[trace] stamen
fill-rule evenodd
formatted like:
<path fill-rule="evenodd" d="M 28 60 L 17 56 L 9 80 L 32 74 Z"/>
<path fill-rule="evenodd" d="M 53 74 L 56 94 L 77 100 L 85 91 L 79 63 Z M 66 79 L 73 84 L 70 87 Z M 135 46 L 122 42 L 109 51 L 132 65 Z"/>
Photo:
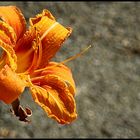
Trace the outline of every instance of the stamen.
<path fill-rule="evenodd" d="M 51 29 L 52 31 L 52 27 L 53 29 L 58 23 L 59 22 L 55 22 L 49 29 L 47 29 L 41 37 L 41 39 L 42 41 L 44 37 L 48 34 Z"/>
<path fill-rule="evenodd" d="M 84 49 L 79 53 L 71 57 L 66 59 L 63 61 L 62 61 L 55 65 L 51 66 L 49 68 L 52 67 L 58 66 L 62 64 L 66 63 L 75 59 L 78 57 L 79 57 L 83 54 L 88 50 L 89 50 L 89 48 L 93 47 L 90 45 Z M 39 72 L 47 69 L 48 67 L 46 67 L 44 68 L 35 70 L 34 72 Z"/>
<path fill-rule="evenodd" d="M 77 58 L 78 57 L 79 57 L 83 54 L 90 48 L 91 48 L 91 45 L 88 46 L 88 47 L 83 50 L 79 53 L 74 56 L 71 57 L 66 59 L 66 60 L 59 62 L 62 64 L 66 63 Z"/>

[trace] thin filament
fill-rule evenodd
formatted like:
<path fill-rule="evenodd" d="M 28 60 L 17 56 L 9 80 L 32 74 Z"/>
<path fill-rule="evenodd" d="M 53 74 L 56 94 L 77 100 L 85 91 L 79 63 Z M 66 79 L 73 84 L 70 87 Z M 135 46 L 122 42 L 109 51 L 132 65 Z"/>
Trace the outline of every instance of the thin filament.
<path fill-rule="evenodd" d="M 64 64 L 77 58 L 78 57 L 79 57 L 83 54 L 88 50 L 89 50 L 89 48 L 93 47 L 90 45 L 84 49 L 79 53 L 73 56 L 68 58 L 63 61 L 62 61 L 55 65 L 49 67 L 49 68 L 52 67 L 58 66 L 62 64 Z M 44 68 L 35 70 L 34 72 L 39 72 L 44 70 L 48 68 L 46 67 Z"/>

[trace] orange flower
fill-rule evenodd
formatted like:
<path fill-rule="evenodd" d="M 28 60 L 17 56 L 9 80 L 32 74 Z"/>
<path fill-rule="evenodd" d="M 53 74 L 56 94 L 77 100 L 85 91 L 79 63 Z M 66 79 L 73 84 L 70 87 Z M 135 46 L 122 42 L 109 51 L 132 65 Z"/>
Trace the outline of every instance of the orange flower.
<path fill-rule="evenodd" d="M 0 45 L 2 49 L 2 54 L 0 60 L 0 100 L 4 101 L 7 104 L 12 104 L 13 109 L 13 113 L 18 116 L 21 121 L 27 121 L 27 116 L 31 115 L 31 110 L 27 108 L 25 110 L 20 106 L 19 99 L 20 96 L 26 87 L 29 87 L 33 98 L 35 102 L 39 105 L 47 112 L 48 116 L 54 119 L 59 123 L 64 124 L 68 124 L 73 121 L 77 117 L 76 110 L 76 106 L 74 98 L 75 94 L 75 84 L 72 75 L 71 70 L 63 64 L 55 62 L 50 62 L 51 58 L 53 58 L 61 46 L 64 41 L 71 33 L 71 28 L 66 28 L 57 22 L 51 13 L 47 10 L 43 10 L 43 12 L 35 17 L 29 19 L 30 26 L 28 30 L 26 30 L 26 22 L 21 12 L 17 7 L 13 6 L 0 6 Z"/>

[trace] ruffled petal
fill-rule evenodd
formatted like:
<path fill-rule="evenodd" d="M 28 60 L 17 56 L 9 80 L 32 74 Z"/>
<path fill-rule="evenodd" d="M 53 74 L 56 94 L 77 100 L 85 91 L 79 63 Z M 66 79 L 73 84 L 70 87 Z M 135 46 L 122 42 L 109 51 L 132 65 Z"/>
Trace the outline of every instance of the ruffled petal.
<path fill-rule="evenodd" d="M 0 6 L 0 18 L 5 22 L 11 26 L 14 30 L 17 36 L 17 40 L 21 37 L 22 37 L 26 29 L 26 22 L 23 15 L 22 14 L 20 10 L 21 9 L 19 9 L 15 6 Z"/>
<path fill-rule="evenodd" d="M 59 77 L 59 79 L 61 79 L 67 86 L 67 87 L 72 95 L 75 95 L 76 91 L 75 83 L 73 77 L 71 70 L 66 66 L 62 64 L 55 62 L 49 62 L 47 66 L 48 67 L 45 67 L 43 71 L 43 68 L 40 74 L 39 72 L 36 76 L 35 74 L 36 77 L 33 77 L 32 80 L 33 83 L 38 83 L 39 81 L 44 82 L 41 80 L 45 80 L 41 78 L 44 76 L 48 76 L 51 75 L 49 76 Z"/>
<path fill-rule="evenodd" d="M 12 45 L 13 45 L 13 48 L 16 42 L 16 35 L 12 27 L 7 24 L 7 23 L 0 21 L 0 39 L 7 44 Z"/>
<path fill-rule="evenodd" d="M 49 117 L 53 118 L 62 124 L 66 124 L 70 123 L 74 120 L 76 119 L 77 115 L 76 110 L 76 106 L 74 98 L 75 89 L 75 85 L 70 69 L 65 66 L 64 65 L 53 62 L 50 62 L 46 69 L 40 73 L 37 74 L 39 75 L 33 78 L 32 76 L 31 80 L 34 85 L 30 88 L 32 93 L 33 98 L 35 101 L 37 103 L 47 112 Z"/>
<path fill-rule="evenodd" d="M 30 88 L 33 98 L 37 104 L 41 106 L 48 114 L 49 117 L 54 119 L 59 123 L 64 124 L 68 124 L 75 120 L 77 116 L 76 111 L 76 106 L 75 101 L 73 96 L 69 91 L 64 83 L 55 77 L 54 79 L 54 76 L 52 80 L 52 77 L 50 83 L 53 79 L 53 82 L 55 82 L 55 85 L 53 86 L 48 86 L 50 85 L 39 83 L 42 85 L 38 86 L 35 86 Z M 44 79 L 44 81 L 48 81 L 49 83 L 49 79 Z"/>
<path fill-rule="evenodd" d="M 17 58 L 13 49 L 8 45 L 0 41 L 0 44 L 3 50 L 4 50 L 2 55 L 0 59 L 0 69 L 4 67 L 2 66 L 8 65 L 14 72 L 17 68 Z"/>
<path fill-rule="evenodd" d="M 14 50 L 12 46 L 12 44 L 11 46 L 8 42 L 10 41 L 8 41 L 8 37 L 3 33 L 5 32 L 0 32 L 0 36 L 4 35 L 3 36 L 3 37 L 4 38 L 0 37 L 0 47 L 3 49 L 0 51 L 4 51 L 0 53 L 3 55 L 1 55 L 0 60 L 0 69 L 5 65 L 7 64 L 10 68 L 11 67 L 12 70 L 15 71 L 17 67 L 17 58 Z"/>
<path fill-rule="evenodd" d="M 0 72 L 0 100 L 4 101 L 6 104 L 10 104 L 11 103 L 16 99 L 18 98 L 18 97 L 23 91 L 26 85 L 24 81 L 15 73 L 7 66 L 9 65 L 5 65 L 3 69 Z"/>
<path fill-rule="evenodd" d="M 0 21 L 0 46 L 2 49 L 1 48 L 0 64 L 0 68 L 1 68 L 6 64 L 10 66 L 13 70 L 16 70 L 16 57 L 14 49 L 13 50 L 16 40 L 16 35 L 12 27 L 7 24 L 7 23 Z"/>
<path fill-rule="evenodd" d="M 34 26 L 39 31 L 42 44 L 42 58 L 40 64 L 38 68 L 42 68 L 46 66 L 49 61 L 56 53 L 60 48 L 62 44 L 69 35 L 71 34 L 72 30 L 71 28 L 66 28 L 62 26 L 62 25 L 55 21 L 55 19 L 52 15 L 48 10 L 45 10 L 41 13 L 43 14 L 38 14 L 35 18 L 31 18 L 30 21 L 31 26 Z"/>

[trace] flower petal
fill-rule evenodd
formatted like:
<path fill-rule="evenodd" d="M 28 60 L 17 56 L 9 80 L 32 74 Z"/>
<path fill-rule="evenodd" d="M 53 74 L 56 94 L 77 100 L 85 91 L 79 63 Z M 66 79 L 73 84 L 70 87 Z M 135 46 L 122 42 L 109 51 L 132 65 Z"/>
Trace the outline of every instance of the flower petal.
<path fill-rule="evenodd" d="M 36 103 L 37 103 L 48 113 L 49 117 L 56 119 L 59 123 L 66 124 L 72 122 L 77 116 L 76 111 L 76 107 L 74 99 L 75 88 L 75 84 L 73 79 L 72 74 L 69 68 L 62 64 L 61 64 L 54 62 L 50 62 L 45 69 L 33 76 L 37 76 L 35 77 L 32 76 L 31 81 L 34 85 L 31 89 L 32 95 Z"/>
<path fill-rule="evenodd" d="M 14 45 L 16 42 L 16 35 L 12 27 L 7 24 L 7 23 L 0 21 L 0 39 L 4 41 L 2 42 L 4 42 L 10 45 Z"/>
<path fill-rule="evenodd" d="M 44 82 L 41 80 L 45 80 L 41 78 L 44 76 L 48 76 L 51 75 L 49 76 L 59 77 L 59 79 L 61 79 L 67 86 L 67 87 L 72 95 L 75 95 L 76 90 L 75 83 L 73 79 L 73 77 L 70 69 L 64 65 L 56 62 L 49 62 L 46 68 L 43 69 L 45 70 L 42 69 L 41 73 L 37 74 L 39 75 L 34 75 L 37 77 L 33 78 L 32 77 L 32 82 L 34 83 L 38 83 L 39 81 Z"/>
<path fill-rule="evenodd" d="M 26 22 L 24 18 L 24 17 L 19 9 L 15 6 L 0 6 L 0 18 L 11 26 L 14 30 L 17 36 L 17 39 L 19 39 L 24 33 L 26 29 Z"/>
<path fill-rule="evenodd" d="M 1 50 L 1 54 L 2 54 L 0 57 L 0 68 L 1 68 L 6 64 L 8 64 L 14 71 L 16 68 L 16 57 L 15 52 L 13 48 L 14 48 L 14 46 L 16 39 L 16 35 L 12 27 L 10 27 L 7 23 L 0 21 L 0 45 L 3 50 Z"/>
<path fill-rule="evenodd" d="M 20 77 L 9 68 L 8 65 L 5 65 L 3 69 L 0 72 L 0 100 L 4 101 L 6 104 L 10 104 L 11 103 L 16 99 L 18 98 L 18 97 L 23 91 L 25 87 L 26 86 L 24 81 L 20 79 Z"/>
<path fill-rule="evenodd" d="M 8 65 L 14 72 L 17 68 L 17 66 L 16 59 L 17 61 L 15 53 L 13 50 L 14 49 L 9 48 L 11 47 L 7 45 L 1 42 L 0 41 L 0 46 L 2 43 L 3 46 L 2 47 L 5 52 L 3 52 L 3 54 L 1 58 L 0 59 L 0 69 L 4 67 L 2 66 Z"/>
<path fill-rule="evenodd" d="M 42 44 L 42 52 L 43 52 L 41 61 L 39 67 L 40 68 L 45 67 L 49 61 L 56 53 L 60 48 L 62 44 L 69 35 L 71 34 L 72 30 L 71 28 L 66 28 L 62 26 L 62 25 L 55 21 L 55 19 L 52 15 L 48 10 L 44 10 L 42 13 L 42 14 L 37 15 L 35 18 L 31 18 L 30 21 L 31 26 L 35 26 L 38 31 L 39 31 Z"/>
<path fill-rule="evenodd" d="M 76 106 L 73 95 L 68 90 L 66 85 L 56 77 L 51 78 L 51 81 L 48 76 L 47 78 L 44 79 L 44 82 L 46 82 L 46 84 L 40 83 L 40 86 L 34 86 L 30 88 L 30 89 L 32 93 L 33 98 L 37 104 L 41 106 L 48 114 L 49 117 L 55 119 L 58 123 L 63 124 L 68 124 L 72 122 L 77 117 L 76 110 Z M 47 85 L 48 82 L 52 82 L 52 81 L 56 84 L 51 86 Z"/>
<path fill-rule="evenodd" d="M 13 47 L 5 43 L 0 39 L 0 45 L 3 50 L 2 55 L 0 58 L 0 68 L 2 68 L 5 64 L 6 66 L 6 64 L 10 66 L 13 71 L 15 71 L 17 67 L 16 61 L 17 63 L 17 58 L 15 54 L 15 50 L 14 52 Z"/>

